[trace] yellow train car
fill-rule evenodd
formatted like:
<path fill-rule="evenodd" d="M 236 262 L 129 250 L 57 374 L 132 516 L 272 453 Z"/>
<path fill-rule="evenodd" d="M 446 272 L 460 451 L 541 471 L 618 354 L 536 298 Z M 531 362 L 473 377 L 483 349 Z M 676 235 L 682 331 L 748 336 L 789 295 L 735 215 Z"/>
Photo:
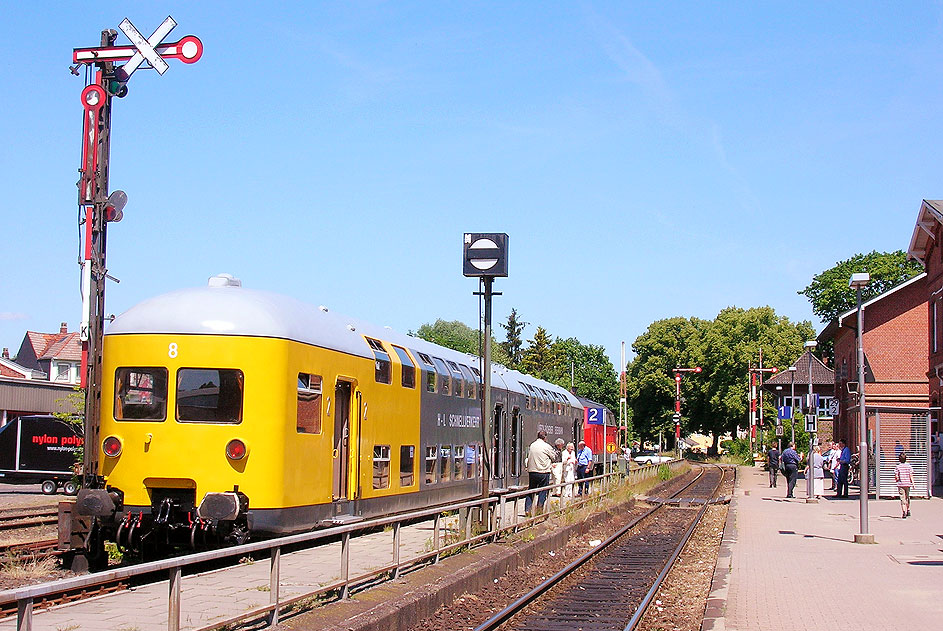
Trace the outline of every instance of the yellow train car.
<path fill-rule="evenodd" d="M 134 551 L 245 542 L 250 536 L 284 534 L 475 497 L 480 491 L 485 459 L 492 474 L 492 488 L 525 484 L 524 451 L 538 428 L 572 441 L 582 422 L 582 407 L 574 396 L 560 387 L 496 366 L 492 376 L 494 436 L 486 436 L 481 417 L 482 380 L 477 358 L 275 294 L 242 288 L 239 280 L 225 274 L 211 278 L 207 287 L 180 290 L 142 302 L 116 318 L 105 332 L 100 457 L 103 488 L 81 490 L 75 510 L 95 518 L 87 554 L 93 562 L 107 539 Z"/>

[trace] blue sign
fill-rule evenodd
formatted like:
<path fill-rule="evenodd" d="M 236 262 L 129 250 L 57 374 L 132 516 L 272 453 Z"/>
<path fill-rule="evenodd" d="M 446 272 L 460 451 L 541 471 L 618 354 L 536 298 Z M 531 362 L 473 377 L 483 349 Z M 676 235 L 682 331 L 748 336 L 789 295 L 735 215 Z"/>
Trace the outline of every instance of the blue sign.
<path fill-rule="evenodd" d="M 605 425 L 604 408 L 600 407 L 587 407 L 585 410 L 585 420 L 587 424 L 600 425 Z"/>
<path fill-rule="evenodd" d="M 778 409 L 778 419 L 788 419 L 792 418 L 792 410 L 791 406 L 780 406 Z"/>

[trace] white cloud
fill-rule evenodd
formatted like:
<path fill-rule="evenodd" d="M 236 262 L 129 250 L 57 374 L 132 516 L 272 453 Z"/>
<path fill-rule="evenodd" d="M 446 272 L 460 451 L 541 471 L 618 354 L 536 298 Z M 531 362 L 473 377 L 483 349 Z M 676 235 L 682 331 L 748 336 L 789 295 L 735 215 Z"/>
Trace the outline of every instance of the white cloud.
<path fill-rule="evenodd" d="M 29 318 L 28 314 L 17 312 L 0 312 L 0 321 L 10 321 L 25 320 Z"/>

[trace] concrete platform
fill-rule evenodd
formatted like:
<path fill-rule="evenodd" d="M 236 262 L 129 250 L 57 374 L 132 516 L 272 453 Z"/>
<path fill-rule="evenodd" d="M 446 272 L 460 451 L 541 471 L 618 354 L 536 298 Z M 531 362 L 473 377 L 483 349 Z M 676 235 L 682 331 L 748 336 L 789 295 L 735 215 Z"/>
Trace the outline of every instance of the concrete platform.
<path fill-rule="evenodd" d="M 875 545 L 854 544 L 855 535 L 860 532 L 858 496 L 837 500 L 829 490 L 819 503 L 806 503 L 804 480 L 797 485 L 794 499 L 785 499 L 785 484 L 770 490 L 767 471 L 741 466 L 702 630 L 718 631 L 796 631 L 800 629 L 838 631 L 913 629 L 935 629 L 943 627 L 943 499 L 912 500 L 911 517 L 902 520 L 899 500 L 870 500 L 869 505 L 869 529 L 875 539 Z"/>

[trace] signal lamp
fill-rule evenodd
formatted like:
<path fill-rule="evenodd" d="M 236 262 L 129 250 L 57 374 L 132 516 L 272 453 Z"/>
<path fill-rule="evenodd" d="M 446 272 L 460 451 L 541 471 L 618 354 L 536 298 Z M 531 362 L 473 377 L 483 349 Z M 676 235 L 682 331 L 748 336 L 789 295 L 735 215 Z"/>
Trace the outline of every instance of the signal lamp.
<path fill-rule="evenodd" d="M 241 460 L 246 456 L 247 452 L 246 445 L 240 439 L 233 439 L 226 445 L 226 454 L 229 459 L 236 460 Z"/>
<path fill-rule="evenodd" d="M 702 372 L 702 368 L 700 366 L 696 366 L 694 370 L 695 373 L 700 373 Z"/>
<path fill-rule="evenodd" d="M 108 92 L 113 95 L 119 98 L 125 97 L 128 93 L 128 89 L 127 84 L 116 79 L 111 79 L 113 80 L 108 81 Z"/>
<path fill-rule="evenodd" d="M 106 456 L 111 457 L 117 457 L 122 452 L 122 445 L 120 439 L 115 436 L 108 436 L 103 440 L 102 449 Z"/>

